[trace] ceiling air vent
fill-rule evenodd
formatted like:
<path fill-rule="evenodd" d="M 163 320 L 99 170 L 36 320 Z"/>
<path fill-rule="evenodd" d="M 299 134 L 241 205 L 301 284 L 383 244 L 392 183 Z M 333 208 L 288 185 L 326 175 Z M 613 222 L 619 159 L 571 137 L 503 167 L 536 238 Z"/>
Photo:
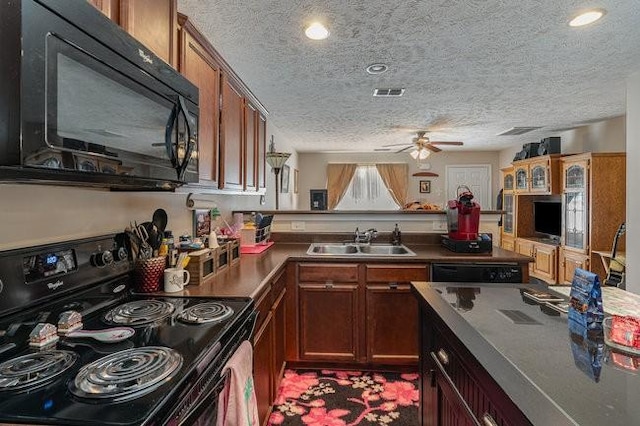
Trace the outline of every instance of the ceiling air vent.
<path fill-rule="evenodd" d="M 381 88 L 375 88 L 373 94 L 374 97 L 401 97 L 404 93 L 405 89 L 403 88 L 390 89 L 388 88 L 385 89 Z"/>
<path fill-rule="evenodd" d="M 503 136 L 520 135 L 536 130 L 542 128 L 541 126 L 537 127 L 514 127 L 504 132 L 498 134 L 497 136 Z"/>

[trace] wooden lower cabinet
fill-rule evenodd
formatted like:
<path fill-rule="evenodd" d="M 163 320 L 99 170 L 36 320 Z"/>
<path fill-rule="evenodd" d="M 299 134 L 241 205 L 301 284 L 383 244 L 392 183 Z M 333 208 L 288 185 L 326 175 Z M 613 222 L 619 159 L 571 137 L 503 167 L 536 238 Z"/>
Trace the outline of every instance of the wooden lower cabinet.
<path fill-rule="evenodd" d="M 505 249 L 506 250 L 515 251 L 515 239 L 511 236 L 509 236 L 505 234 L 503 234 L 501 238 L 501 248 Z"/>
<path fill-rule="evenodd" d="M 270 412 L 270 408 L 276 396 L 285 361 L 285 349 L 287 328 L 286 323 L 287 308 L 286 287 L 287 278 L 286 269 L 282 269 L 257 297 L 255 304 L 255 308 L 258 313 L 253 344 L 253 374 L 260 424 L 265 424 Z"/>
<path fill-rule="evenodd" d="M 359 330 L 357 321 L 359 301 L 357 284 L 299 284 L 299 316 L 301 360 L 351 361 L 355 362 L 358 358 L 358 342 Z"/>
<path fill-rule="evenodd" d="M 574 273 L 576 268 L 587 270 L 590 270 L 590 265 L 589 256 L 585 254 L 568 250 L 565 248 L 561 248 L 559 258 L 559 284 L 571 284 L 573 279 Z"/>
<path fill-rule="evenodd" d="M 421 384 L 421 409 L 422 425 L 431 426 L 487 425 L 524 426 L 531 424 L 499 386 L 430 307 L 421 304 L 420 313 L 421 358 L 420 362 Z"/>
<path fill-rule="evenodd" d="M 410 281 L 428 281 L 428 269 L 426 264 L 369 264 L 357 263 L 349 264 L 321 263 L 317 262 L 307 263 L 302 262 L 297 265 L 297 313 L 295 317 L 298 328 L 298 360 L 304 362 L 319 362 L 367 365 L 385 365 L 418 366 L 418 306 L 415 298 L 410 291 Z"/>
<path fill-rule="evenodd" d="M 265 424 L 265 421 L 270 412 L 270 407 L 275 396 L 273 392 L 273 374 L 272 369 L 274 357 L 274 327 L 273 314 L 269 311 L 267 316 L 259 329 L 254 336 L 253 361 L 253 372 L 254 384 L 260 422 L 260 424 Z"/>
<path fill-rule="evenodd" d="M 529 264 L 529 275 L 542 280 L 549 284 L 557 284 L 558 280 L 558 247 L 553 245 L 539 242 L 534 239 L 518 238 L 515 242 L 515 251 L 520 254 L 533 257 L 535 261 Z"/>

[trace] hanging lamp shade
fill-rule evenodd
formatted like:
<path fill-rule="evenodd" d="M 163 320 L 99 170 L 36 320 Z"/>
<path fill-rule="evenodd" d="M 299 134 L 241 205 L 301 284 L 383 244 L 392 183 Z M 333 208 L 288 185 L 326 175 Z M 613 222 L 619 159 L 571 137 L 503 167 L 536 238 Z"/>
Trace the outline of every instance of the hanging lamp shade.
<path fill-rule="evenodd" d="M 274 142 L 272 136 L 270 143 L 269 150 L 266 154 L 266 161 L 272 168 L 277 169 L 281 169 L 284 165 L 292 153 L 275 152 L 275 147 Z"/>

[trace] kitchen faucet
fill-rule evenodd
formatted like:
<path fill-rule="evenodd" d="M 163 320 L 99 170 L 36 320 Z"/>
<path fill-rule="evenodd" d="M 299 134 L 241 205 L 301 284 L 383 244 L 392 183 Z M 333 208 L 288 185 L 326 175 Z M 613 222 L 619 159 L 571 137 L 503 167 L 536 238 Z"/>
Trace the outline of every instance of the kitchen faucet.
<path fill-rule="evenodd" d="M 354 234 L 354 242 L 357 244 L 370 244 L 371 240 L 377 237 L 377 231 L 375 228 L 371 228 L 361 233 L 357 227 Z"/>

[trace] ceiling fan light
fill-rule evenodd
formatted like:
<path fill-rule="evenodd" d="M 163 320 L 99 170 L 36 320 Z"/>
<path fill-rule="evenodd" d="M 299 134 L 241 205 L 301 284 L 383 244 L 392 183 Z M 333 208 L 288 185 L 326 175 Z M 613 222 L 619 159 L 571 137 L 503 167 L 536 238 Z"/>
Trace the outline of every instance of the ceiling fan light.
<path fill-rule="evenodd" d="M 411 152 L 410 151 L 410 156 L 415 160 L 417 160 L 419 155 L 419 151 L 416 149 Z"/>
<path fill-rule="evenodd" d="M 419 153 L 419 159 L 422 160 L 427 159 L 430 155 L 430 151 L 429 151 L 426 149 L 421 149 Z"/>

